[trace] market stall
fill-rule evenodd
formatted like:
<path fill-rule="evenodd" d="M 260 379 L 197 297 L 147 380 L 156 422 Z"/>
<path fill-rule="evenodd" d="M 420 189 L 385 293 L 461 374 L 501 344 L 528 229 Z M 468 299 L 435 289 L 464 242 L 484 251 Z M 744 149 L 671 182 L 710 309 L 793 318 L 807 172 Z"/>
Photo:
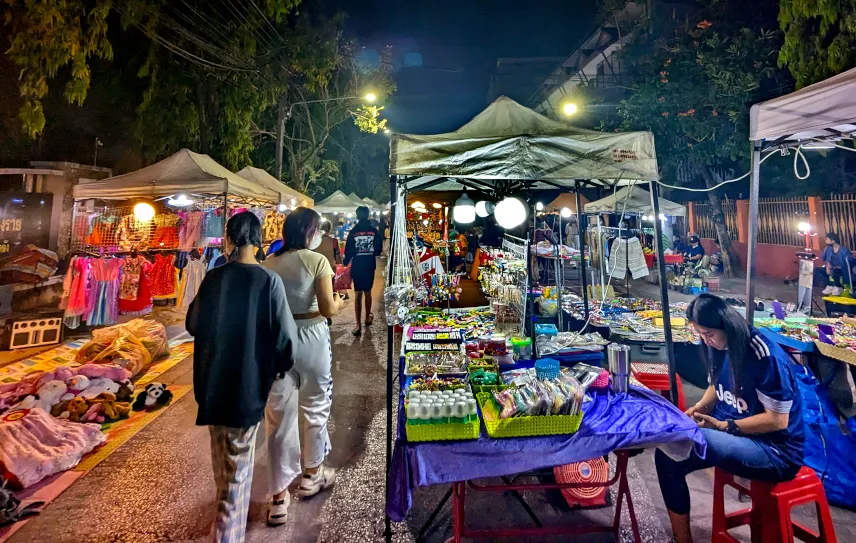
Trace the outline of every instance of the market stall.
<path fill-rule="evenodd" d="M 287 206 L 292 209 L 296 207 L 314 207 L 314 200 L 308 196 L 295 190 L 281 182 L 274 177 L 265 170 L 248 166 L 237 172 L 237 175 L 265 187 L 280 193 L 280 204 Z"/>
<path fill-rule="evenodd" d="M 455 133 L 426 136 L 393 134 L 390 153 L 392 238 L 385 296 L 388 323 L 387 416 L 387 461 L 391 459 L 393 402 L 399 403 L 395 460 L 388 484 L 387 514 L 399 520 L 407 511 L 412 486 L 453 481 L 455 541 L 464 535 L 488 537 L 499 532 L 467 530 L 462 513 L 466 489 L 477 487 L 472 478 L 511 474 L 619 450 L 618 472 L 613 481 L 619 484 L 619 501 L 630 498 L 625 471 L 627 456 L 620 449 L 680 443 L 679 454 L 704 445 L 693 422 L 663 400 L 629 384 L 629 359 L 626 348 L 610 346 L 610 362 L 619 392 L 606 388 L 605 371 L 576 357 L 602 357 L 603 341 L 597 334 L 549 333 L 534 326 L 531 332 L 552 356 L 531 360 L 532 341 L 498 334 L 490 312 L 494 332 L 472 336 L 487 326 L 480 315 L 447 315 L 428 323 L 419 323 L 413 284 L 413 260 L 404 231 L 405 195 L 414 191 L 459 189 L 485 192 L 499 201 L 494 216 L 505 229 L 524 223 L 533 205 L 530 190 L 551 187 L 576 189 L 579 209 L 579 188 L 585 183 L 610 187 L 649 182 L 654 216 L 659 215 L 656 160 L 651 133 L 608 134 L 577 129 L 548 119 L 503 96 Z M 669 355 L 669 373 L 674 390 L 674 364 L 668 295 L 663 287 L 662 330 Z M 621 413 L 638 413 L 649 409 L 653 426 L 640 435 L 636 424 L 622 430 Z M 394 349 L 397 324 L 405 325 L 403 343 L 430 342 L 398 358 Z M 477 208 L 472 201 L 462 197 L 453 213 L 457 222 L 473 222 Z M 524 399 L 543 387 L 555 411 Z M 402 387 L 398 394 L 393 390 L 396 357 Z M 584 278 L 583 310 L 587 320 L 590 316 Z M 665 269 L 660 266 L 661 284 L 665 284 Z M 530 531 L 506 530 L 504 536 Z M 464 457 L 483 461 L 455 461 Z M 392 536 L 387 522 L 387 540 Z"/>
<path fill-rule="evenodd" d="M 290 199 L 293 191 L 282 184 L 270 186 L 236 175 L 207 156 L 184 149 L 162 161 L 137 171 L 97 181 L 83 181 L 74 188 L 75 203 L 72 226 L 71 254 L 62 303 L 65 325 L 74 329 L 84 322 L 91 326 L 113 325 L 120 315 L 142 315 L 151 312 L 154 300 L 170 300 L 183 309 L 189 306 L 207 270 L 220 255 L 226 220 L 233 214 L 245 211 L 255 213 L 263 224 L 264 242 L 269 243 L 280 237 L 285 216 L 278 206 Z"/>

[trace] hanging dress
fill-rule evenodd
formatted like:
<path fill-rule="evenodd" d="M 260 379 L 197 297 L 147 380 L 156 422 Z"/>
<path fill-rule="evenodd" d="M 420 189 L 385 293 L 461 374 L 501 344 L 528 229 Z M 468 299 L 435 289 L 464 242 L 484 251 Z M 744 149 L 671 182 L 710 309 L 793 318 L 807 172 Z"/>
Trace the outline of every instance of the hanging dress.
<path fill-rule="evenodd" d="M 153 305 L 151 292 L 149 275 L 153 265 L 148 260 L 141 256 L 135 258 L 127 257 L 122 280 L 122 294 L 120 294 L 118 305 L 120 314 L 125 315 L 132 315 L 139 316 L 151 313 Z M 127 281 L 130 274 L 137 274 L 135 286 L 133 290 L 133 299 L 126 298 L 126 293 L 130 294 L 132 287 Z"/>
<path fill-rule="evenodd" d="M 89 285 L 91 264 L 89 258 L 74 257 L 70 263 L 66 278 L 64 282 L 64 292 L 63 297 L 65 313 L 64 314 L 64 324 L 71 329 L 76 329 L 80 324 L 83 316 L 87 310 L 87 294 Z M 65 293 L 65 285 L 68 284 L 68 294 Z"/>
<path fill-rule="evenodd" d="M 118 316 L 119 277 L 123 264 L 123 259 L 109 259 L 97 258 L 92 260 L 90 288 L 87 294 L 87 312 L 86 321 L 91 326 L 113 325 L 117 320 Z"/>
<path fill-rule="evenodd" d="M 190 259 L 187 263 L 183 270 L 179 290 L 180 294 L 177 306 L 188 308 L 195 297 L 207 271 L 207 265 L 200 259 Z"/>
<path fill-rule="evenodd" d="M 205 218 L 204 236 L 207 238 L 222 238 L 224 235 L 224 226 L 223 209 L 216 209 L 206 213 Z"/>
<path fill-rule="evenodd" d="M 189 251 L 197 245 L 200 240 L 202 232 L 202 225 L 204 214 L 200 211 L 193 211 L 191 212 L 180 212 L 179 215 L 183 220 L 179 233 L 179 245 L 178 247 L 180 251 Z"/>
<path fill-rule="evenodd" d="M 175 268 L 175 256 L 171 254 L 159 254 L 155 256 L 155 261 L 149 275 L 151 280 L 151 294 L 153 299 L 172 299 L 177 297 L 177 282 L 176 278 L 177 272 Z"/>

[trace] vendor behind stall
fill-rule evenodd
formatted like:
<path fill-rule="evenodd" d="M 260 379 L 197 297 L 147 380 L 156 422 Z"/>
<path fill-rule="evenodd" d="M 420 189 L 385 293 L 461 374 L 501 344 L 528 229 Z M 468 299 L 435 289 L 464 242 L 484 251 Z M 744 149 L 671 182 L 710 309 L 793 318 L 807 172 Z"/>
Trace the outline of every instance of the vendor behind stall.
<path fill-rule="evenodd" d="M 686 478 L 689 473 L 714 466 L 719 467 L 737 476 L 772 483 L 791 480 L 803 464 L 804 431 L 799 388 L 793 375 L 789 358 L 779 345 L 767 339 L 747 324 L 743 318 L 722 299 L 710 294 L 702 294 L 689 305 L 686 315 L 705 344 L 703 354 L 710 384 L 700 401 L 686 412 L 699 426 L 707 444 L 704 459 L 693 452 L 687 460 L 675 460 L 658 449 L 655 460 L 659 482 L 676 541 L 680 543 L 691 542 L 690 525 L 690 496 Z"/>
<path fill-rule="evenodd" d="M 835 232 L 828 232 L 825 239 L 826 245 L 821 258 L 824 265 L 815 269 L 815 276 L 823 280 L 826 285 L 821 294 L 838 296 L 843 292 L 842 283 L 842 279 L 844 278 L 847 266 L 849 266 L 852 255 L 849 249 L 840 244 L 840 238 Z"/>

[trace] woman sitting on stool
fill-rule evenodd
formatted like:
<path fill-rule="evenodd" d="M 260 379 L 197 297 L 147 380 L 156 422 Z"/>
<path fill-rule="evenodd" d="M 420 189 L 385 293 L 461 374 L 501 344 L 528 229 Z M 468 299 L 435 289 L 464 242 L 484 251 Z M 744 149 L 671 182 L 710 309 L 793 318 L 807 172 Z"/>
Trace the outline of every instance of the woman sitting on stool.
<path fill-rule="evenodd" d="M 838 296 L 843 293 L 842 282 L 846 269 L 850 264 L 851 253 L 849 249 L 840 244 L 840 238 L 836 233 L 830 232 L 825 237 L 826 246 L 821 258 L 824 265 L 815 269 L 815 276 L 824 280 L 825 286 L 822 292 L 823 295 L 829 295 Z"/>
<path fill-rule="evenodd" d="M 710 385 L 699 402 L 685 412 L 698 423 L 707 444 L 706 456 L 702 459 L 694 453 L 686 460 L 676 462 L 660 450 L 656 451 L 655 460 L 659 482 L 677 543 L 692 542 L 690 528 L 690 498 L 686 475 L 700 469 L 716 466 L 740 477 L 767 482 L 779 482 L 793 479 L 803 464 L 804 429 L 801 414 L 799 389 L 791 372 L 790 360 L 781 347 L 762 336 L 722 299 L 710 294 L 702 294 L 688 306 L 687 317 L 705 344 L 704 355 Z"/>

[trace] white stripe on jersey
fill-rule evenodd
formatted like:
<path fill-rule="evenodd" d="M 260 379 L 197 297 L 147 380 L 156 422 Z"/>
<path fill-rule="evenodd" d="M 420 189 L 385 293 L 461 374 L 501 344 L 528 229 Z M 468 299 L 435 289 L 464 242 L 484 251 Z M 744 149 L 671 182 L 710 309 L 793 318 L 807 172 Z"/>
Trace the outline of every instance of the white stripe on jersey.
<path fill-rule="evenodd" d="M 769 349 L 762 339 L 758 336 L 751 339 L 750 344 L 756 356 L 759 360 L 766 357 L 770 357 L 770 353 Z"/>

